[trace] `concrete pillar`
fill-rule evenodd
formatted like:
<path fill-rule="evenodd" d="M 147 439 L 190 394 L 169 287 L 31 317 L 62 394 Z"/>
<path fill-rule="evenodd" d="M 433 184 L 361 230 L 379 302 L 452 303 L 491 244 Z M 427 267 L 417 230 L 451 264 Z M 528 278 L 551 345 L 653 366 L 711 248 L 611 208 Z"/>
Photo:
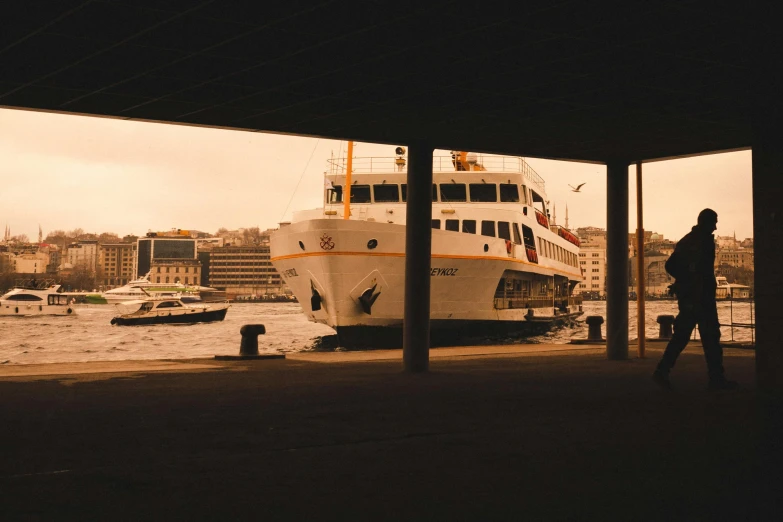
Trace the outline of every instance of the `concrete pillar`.
<path fill-rule="evenodd" d="M 607 302 L 606 335 L 606 352 L 609 360 L 622 360 L 628 358 L 628 262 L 629 201 L 628 161 L 616 160 L 607 163 L 607 281 L 606 298 Z"/>
<path fill-rule="evenodd" d="M 403 337 L 403 359 L 405 371 L 413 373 L 428 371 L 429 362 L 430 300 L 430 278 L 431 256 L 432 182 L 433 148 L 425 143 L 411 143 L 408 150 L 406 228 L 405 285 Z"/>
<path fill-rule="evenodd" d="M 780 304 L 780 298 L 783 287 L 783 272 L 780 267 L 780 253 L 783 239 L 783 186 L 780 182 L 783 171 L 783 150 L 779 136 L 779 122 L 774 118 L 766 118 L 756 122 L 752 152 L 754 242 L 755 271 L 754 276 L 756 338 L 756 360 L 757 382 L 760 389 L 783 396 L 783 308 Z M 730 376 L 730 365 L 726 372 Z"/>

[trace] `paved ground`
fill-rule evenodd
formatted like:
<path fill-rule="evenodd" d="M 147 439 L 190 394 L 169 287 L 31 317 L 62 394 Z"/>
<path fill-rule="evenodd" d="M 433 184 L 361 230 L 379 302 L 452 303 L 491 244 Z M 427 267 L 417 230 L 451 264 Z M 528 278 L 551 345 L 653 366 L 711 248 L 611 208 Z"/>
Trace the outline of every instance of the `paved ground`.
<path fill-rule="evenodd" d="M 97 363 L 0 368 L 0 520 L 617 520 L 778 520 L 783 509 L 780 452 L 783 436 L 780 406 L 761 396 L 754 387 L 753 352 L 727 349 L 726 368 L 744 386 L 737 392 L 707 393 L 704 362 L 697 348 L 688 348 L 673 376 L 677 389 L 669 394 L 656 388 L 649 377 L 661 348 L 649 347 L 649 358 L 615 362 L 605 360 L 602 347 L 491 347 L 433 350 L 430 374 L 403 374 L 398 351 L 363 354 L 310 354 L 282 360 L 224 362 L 208 361 Z"/>

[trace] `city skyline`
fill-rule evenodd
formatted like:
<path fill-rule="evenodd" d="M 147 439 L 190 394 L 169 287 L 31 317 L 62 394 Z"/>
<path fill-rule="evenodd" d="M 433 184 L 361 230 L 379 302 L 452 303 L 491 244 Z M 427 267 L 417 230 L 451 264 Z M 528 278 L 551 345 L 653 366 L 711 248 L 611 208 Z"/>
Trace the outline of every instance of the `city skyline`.
<path fill-rule="evenodd" d="M 26 234 L 32 241 L 37 240 L 39 223 L 44 232 L 82 228 L 85 232 L 143 236 L 148 230 L 193 229 L 213 234 L 220 228 L 275 228 L 279 222 L 290 220 L 292 211 L 322 206 L 323 175 L 328 157 L 345 153 L 345 142 L 331 140 L 14 110 L 0 109 L 0 179 L 3 187 L 0 221 L 10 227 L 12 235 Z M 752 237 L 751 154 L 750 150 L 643 164 L 645 228 L 675 241 L 690 230 L 700 209 L 710 207 L 719 213 L 718 236 Z M 565 210 L 568 205 L 570 229 L 586 226 L 606 227 L 605 165 L 526 158 L 527 162 L 546 180 L 547 192 L 558 224 L 565 225 Z M 355 149 L 355 156 L 393 156 L 393 146 L 359 143 Z M 629 232 L 636 231 L 634 166 L 629 167 Z M 585 184 L 577 194 L 568 186 Z"/>

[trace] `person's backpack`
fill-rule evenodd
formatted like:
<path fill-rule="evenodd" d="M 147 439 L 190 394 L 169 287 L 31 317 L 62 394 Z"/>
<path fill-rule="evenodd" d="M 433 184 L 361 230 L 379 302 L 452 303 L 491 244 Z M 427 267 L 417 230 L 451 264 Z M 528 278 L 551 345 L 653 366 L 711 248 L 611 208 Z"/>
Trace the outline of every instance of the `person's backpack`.
<path fill-rule="evenodd" d="M 683 256 L 675 249 L 674 251 L 665 263 L 665 269 L 667 273 L 676 279 L 682 275 L 683 271 L 682 261 L 680 258 Z"/>

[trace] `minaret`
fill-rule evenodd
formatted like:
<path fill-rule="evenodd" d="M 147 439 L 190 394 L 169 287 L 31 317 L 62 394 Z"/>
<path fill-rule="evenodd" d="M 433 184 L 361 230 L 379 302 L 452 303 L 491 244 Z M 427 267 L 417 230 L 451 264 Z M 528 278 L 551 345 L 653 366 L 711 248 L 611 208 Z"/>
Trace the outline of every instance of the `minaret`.
<path fill-rule="evenodd" d="M 39 223 L 39 229 L 38 240 L 39 246 L 43 241 L 42 233 L 42 229 Z"/>
<path fill-rule="evenodd" d="M 568 215 L 568 207 L 566 203 L 565 218 L 565 228 L 569 230 L 570 230 L 569 226 Z"/>

